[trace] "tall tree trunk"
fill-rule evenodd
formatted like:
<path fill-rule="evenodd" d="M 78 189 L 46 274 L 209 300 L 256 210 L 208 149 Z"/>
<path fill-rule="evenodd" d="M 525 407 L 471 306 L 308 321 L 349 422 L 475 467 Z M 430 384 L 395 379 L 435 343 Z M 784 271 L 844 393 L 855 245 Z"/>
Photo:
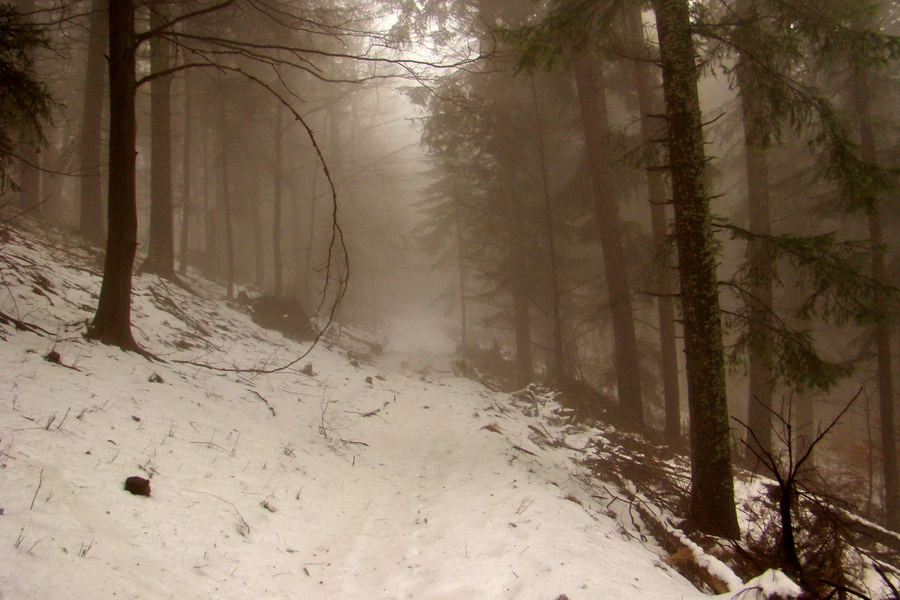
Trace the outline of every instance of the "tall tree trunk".
<path fill-rule="evenodd" d="M 313 300 L 313 270 L 312 265 L 313 253 L 315 246 L 316 221 L 318 186 L 318 169 L 314 169 L 312 176 L 311 196 L 310 204 L 309 225 L 303 261 L 303 277 L 304 299 L 306 303 L 307 310 L 311 310 L 314 305 Z"/>
<path fill-rule="evenodd" d="M 754 236 L 749 243 L 747 259 L 749 270 L 748 326 L 749 354 L 748 426 L 751 433 L 746 441 L 748 448 L 745 460 L 749 469 L 760 466 L 757 456 L 772 455 L 772 411 L 773 379 L 771 370 L 772 350 L 772 323 L 774 258 L 769 251 L 767 237 L 771 235 L 770 196 L 766 142 L 761 133 L 765 118 L 759 105 L 753 68 L 746 56 L 740 55 L 737 67 L 737 79 L 741 101 L 749 216 L 749 231 Z M 755 10 L 747 0 L 738 0 L 736 7 L 738 16 L 747 24 L 756 22 Z"/>
<path fill-rule="evenodd" d="M 533 359 L 531 341 L 531 327 L 529 309 L 529 301 L 523 290 L 517 289 L 513 292 L 514 327 L 516 355 L 516 386 L 522 389 L 531 382 L 533 374 Z"/>
<path fill-rule="evenodd" d="M 462 229 L 462 218 L 461 211 L 458 207 L 455 213 L 455 222 L 457 249 L 458 279 L 459 278 L 458 286 L 460 302 L 460 316 L 461 338 L 460 344 L 462 358 L 468 358 L 468 327 L 466 279 L 465 262 L 465 258 Z"/>
<path fill-rule="evenodd" d="M 104 53 L 107 41 L 108 0 L 92 0 L 89 39 L 86 64 L 85 87 L 83 97 L 82 120 L 80 147 L 80 198 L 79 231 L 88 241 L 100 245 L 104 236 L 102 190 L 102 126 L 104 102 L 105 64 Z"/>
<path fill-rule="evenodd" d="M 803 456 L 808 450 L 815 437 L 817 428 L 815 421 L 815 399 L 809 391 L 793 393 L 791 400 L 792 433 L 794 437 L 792 441 L 795 456 Z"/>
<path fill-rule="evenodd" d="M 276 108 L 275 133 L 275 152 L 273 170 L 273 182 L 274 186 L 273 205 L 272 243 L 274 263 L 273 267 L 274 281 L 274 293 L 277 298 L 283 294 L 283 273 L 281 237 L 282 221 L 282 164 L 283 142 L 282 117 L 283 107 L 279 101 Z"/>
<path fill-rule="evenodd" d="M 647 172 L 648 195 L 651 214 L 651 226 L 653 242 L 660 346 L 660 370 L 663 384 L 664 404 L 664 435 L 668 443 L 675 445 L 681 441 L 681 418 L 676 327 L 674 300 L 675 287 L 672 274 L 674 268 L 670 249 L 666 211 L 667 198 L 665 184 L 659 169 L 651 168 Z M 640 131 L 647 166 L 656 167 L 661 164 L 661 155 L 657 147 L 665 130 L 659 116 L 663 111 L 661 95 L 654 90 L 658 87 L 658 78 L 648 60 L 632 60 L 640 117 Z M 627 18 L 631 44 L 635 56 L 642 57 L 647 55 L 641 10 L 637 3 L 629 3 Z"/>
<path fill-rule="evenodd" d="M 41 156 L 37 139 L 23 145 L 21 152 L 21 173 L 19 181 L 19 203 L 21 212 L 36 213 L 46 212 L 46 207 L 42 207 L 42 199 L 41 188 L 42 180 L 40 168 L 41 162 Z"/>
<path fill-rule="evenodd" d="M 40 151 L 40 140 L 36 134 L 33 139 L 28 140 L 22 146 L 20 152 L 20 164 L 21 172 L 18 181 L 18 198 L 20 213 L 38 213 L 43 212 L 47 209 L 41 206 L 41 179 L 40 164 L 41 160 Z M 34 0 L 18 0 L 15 5 L 17 12 L 30 20 L 35 10 Z"/>
<path fill-rule="evenodd" d="M 545 234 L 548 251 L 550 310 L 552 325 L 554 365 L 550 374 L 550 383 L 557 387 L 565 383 L 569 377 L 564 348 L 564 335 L 559 274 L 553 204 L 551 194 L 548 162 L 544 140 L 544 127 L 535 85 L 534 77 L 532 75 L 530 83 L 537 127 L 538 156 L 541 178 L 541 192 L 543 201 Z"/>
<path fill-rule="evenodd" d="M 135 63 L 134 0 L 116 0 L 110 4 L 108 13 L 109 41 L 110 120 L 109 129 L 108 234 L 103 279 L 97 311 L 86 337 L 127 350 L 140 351 L 131 331 L 130 313 L 132 273 L 137 245 L 137 214 L 135 192 L 136 129 L 135 108 Z"/>
<path fill-rule="evenodd" d="M 201 130 L 200 136 L 203 166 L 203 179 L 202 177 L 204 216 L 204 269 L 211 277 L 219 274 L 218 263 L 218 233 L 217 220 L 218 213 L 213 196 L 210 192 L 210 182 L 215 163 L 211 158 L 210 145 L 214 143 L 211 139 L 210 127 L 212 118 L 208 111 L 201 111 L 199 115 Z M 201 105 L 208 105 L 212 100 L 209 88 L 203 89 Z"/>
<path fill-rule="evenodd" d="M 656 19 L 660 48 L 667 122 L 667 133 L 675 215 L 675 235 L 678 252 L 690 418 L 691 466 L 692 475 L 690 521 L 701 531 L 735 538 L 740 534 L 735 510 L 723 343 L 717 283 L 715 247 L 705 177 L 706 163 L 698 89 L 698 75 L 687 0 L 651 0 Z"/>
<path fill-rule="evenodd" d="M 151 169 L 150 192 L 151 199 L 148 256 L 139 271 L 152 273 L 171 279 L 177 279 L 174 263 L 174 249 L 172 191 L 171 144 L 171 76 L 164 76 L 151 80 Z M 170 68 L 170 44 L 165 38 L 157 36 L 150 38 L 151 72 L 158 73 Z M 150 28 L 156 28 L 164 25 L 166 21 L 161 4 L 150 11 Z"/>
<path fill-rule="evenodd" d="M 226 110 L 226 97 L 223 92 L 219 105 L 219 126 L 221 161 L 221 183 L 222 201 L 225 230 L 226 262 L 227 298 L 232 300 L 233 294 L 235 271 L 234 239 L 233 234 L 230 177 L 230 149 Z"/>
<path fill-rule="evenodd" d="M 881 448 L 884 485 L 884 526 L 895 531 L 900 531 L 900 478 L 896 442 L 893 381 L 891 355 L 890 323 L 885 320 L 875 326 L 875 335 L 877 359 L 877 382 L 880 402 Z M 859 67 L 853 77 L 855 112 L 859 121 L 859 130 L 862 160 L 873 165 L 878 161 L 874 131 L 871 120 L 870 89 L 867 73 Z M 884 243 L 880 202 L 875 202 L 869 211 L 868 218 L 872 272 L 873 279 L 880 284 L 887 285 Z M 888 299 L 883 292 L 879 292 L 877 300 L 880 312 L 888 314 Z"/>
<path fill-rule="evenodd" d="M 192 170 L 193 98 L 192 76 L 189 70 L 184 72 L 184 120 L 183 125 L 184 129 L 182 145 L 183 149 L 182 160 L 182 223 L 181 233 L 179 274 L 186 274 L 190 251 L 191 220 L 193 211 L 192 202 L 192 182 L 193 174 Z"/>
<path fill-rule="evenodd" d="M 575 62 L 575 75 L 586 150 L 590 169 L 605 270 L 611 305 L 614 346 L 614 356 L 620 411 L 625 421 L 638 430 L 643 430 L 644 425 L 639 362 L 632 309 L 631 295 L 628 284 L 625 256 L 622 247 L 617 203 L 611 192 L 612 175 L 607 153 L 603 147 L 602 137 L 609 129 L 605 90 L 602 71 L 594 67 L 588 55 L 582 55 Z"/>

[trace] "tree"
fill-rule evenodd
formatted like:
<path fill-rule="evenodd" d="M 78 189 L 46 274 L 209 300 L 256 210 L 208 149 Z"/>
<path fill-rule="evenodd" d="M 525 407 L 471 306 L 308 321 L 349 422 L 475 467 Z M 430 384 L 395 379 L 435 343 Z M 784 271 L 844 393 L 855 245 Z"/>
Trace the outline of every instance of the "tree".
<path fill-rule="evenodd" d="M 750 444 L 759 444 L 758 448 L 750 447 L 746 457 L 751 467 L 757 463 L 756 454 L 772 454 L 772 426 L 771 419 L 773 376 L 771 371 L 772 335 L 772 308 L 774 304 L 773 282 L 774 278 L 774 259 L 765 240 L 771 236 L 769 181 L 766 147 L 770 136 L 765 125 L 766 115 L 762 105 L 764 101 L 759 91 L 760 77 L 756 70 L 762 66 L 747 56 L 751 43 L 742 43 L 748 36 L 745 30 L 761 26 L 754 4 L 745 0 L 736 0 L 736 13 L 741 25 L 736 36 L 739 49 L 736 74 L 741 103 L 741 115 L 744 134 L 744 148 L 749 214 L 749 231 L 753 237 L 749 241 L 747 269 L 749 274 L 748 305 L 748 352 L 749 356 L 748 425 L 752 434 Z"/>
<path fill-rule="evenodd" d="M 137 246 L 137 212 L 135 194 L 136 125 L 135 110 L 135 63 L 136 41 L 134 29 L 135 0 L 117 0 L 110 2 L 108 14 L 110 106 L 108 208 L 108 231 L 103 279 L 97 311 L 85 337 L 127 350 L 141 351 L 131 331 L 131 290 L 132 274 Z"/>
<path fill-rule="evenodd" d="M 83 236 L 91 242 L 99 245 L 103 240 L 102 165 L 102 127 L 105 99 L 104 89 L 105 77 L 105 63 L 104 52 L 107 41 L 108 0 L 92 0 L 89 24 L 89 40 L 87 54 L 82 111 L 80 147 L 79 151 L 81 165 L 79 230 Z"/>
<path fill-rule="evenodd" d="M 599 227 L 604 269 L 606 275 L 613 329 L 615 370 L 621 416 L 631 426 L 640 431 L 644 426 L 639 364 L 630 291 L 620 233 L 621 229 L 617 203 L 611 188 L 612 176 L 609 158 L 601 139 L 609 130 L 606 102 L 606 93 L 601 67 L 594 66 L 586 52 L 575 59 L 574 68 L 582 124 L 595 203 L 596 219 Z"/>
<path fill-rule="evenodd" d="M 898 466 L 892 361 L 890 324 L 886 318 L 874 325 L 881 434 L 881 446 L 884 493 L 885 526 L 896 531 L 900 531 L 900 472 Z M 870 108 L 870 89 L 867 70 L 864 64 L 857 64 L 854 69 L 852 87 L 853 106 L 857 114 L 861 157 L 867 164 L 878 165 L 878 160 L 875 135 Z M 872 277 L 882 285 L 887 284 L 882 213 L 883 199 L 875 197 L 867 209 L 867 218 L 869 234 Z M 888 296 L 881 288 L 876 297 L 877 309 L 884 315 L 888 314 Z"/>
<path fill-rule="evenodd" d="M 150 81 L 151 111 L 151 139 L 150 224 L 148 254 L 139 272 L 155 274 L 173 281 L 180 281 L 175 273 L 172 188 L 172 177 L 171 92 L 172 75 L 163 75 L 171 68 L 170 59 L 171 50 L 168 40 L 163 36 L 150 37 L 150 68 L 153 73 L 162 74 Z M 155 30 L 167 25 L 166 7 L 163 3 L 150 6 L 150 29 Z"/>
<path fill-rule="evenodd" d="M 690 419 L 691 467 L 691 522 L 700 530 L 733 538 L 739 536 L 734 500 L 721 316 L 719 304 L 715 249 L 708 195 L 705 183 L 706 160 L 697 82 L 698 75 L 689 6 L 687 0 L 652 0 L 652 7 L 656 18 L 664 89 L 668 155 L 675 217 L 674 228 L 679 261 L 680 297 L 682 306 Z"/>
<path fill-rule="evenodd" d="M 23 156 L 29 147 L 34 148 L 43 141 L 42 130 L 44 120 L 49 119 L 53 102 L 45 86 L 34 73 L 32 53 L 36 48 L 46 47 L 47 43 L 42 26 L 25 21 L 20 13 L 10 4 L 0 4 L 0 193 L 19 186 L 10 172 L 13 159 Z M 36 206 L 28 205 L 22 210 L 31 210 Z"/>
<path fill-rule="evenodd" d="M 659 326 L 660 354 L 660 369 L 663 385 L 665 419 L 664 424 L 665 439 L 671 444 L 677 444 L 681 439 L 681 415 L 679 389 L 674 296 L 675 288 L 672 275 L 673 267 L 668 232 L 666 209 L 667 200 L 665 183 L 661 171 L 657 168 L 662 162 L 658 141 L 664 133 L 664 125 L 659 117 L 662 112 L 662 98 L 657 90 L 659 77 L 654 71 L 646 45 L 641 9 L 637 3 L 628 3 L 625 14 L 629 50 L 636 59 L 631 61 L 638 104 L 640 131 L 644 159 L 643 163 L 647 171 L 647 191 L 650 208 L 656 282 L 657 315 Z"/>

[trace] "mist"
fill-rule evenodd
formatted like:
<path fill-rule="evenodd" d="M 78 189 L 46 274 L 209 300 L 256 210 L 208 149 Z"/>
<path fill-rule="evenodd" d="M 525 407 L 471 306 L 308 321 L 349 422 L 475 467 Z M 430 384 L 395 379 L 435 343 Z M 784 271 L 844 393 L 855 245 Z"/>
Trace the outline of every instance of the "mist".
<path fill-rule="evenodd" d="M 802 2 L 525 2 L 510 0 L 335 2 L 19 0 L 4 27 L 17 34 L 2 60 L 21 70 L 23 80 L 4 89 L 0 229 L 30 220 L 61 231 L 91 251 L 103 280 L 86 338 L 129 351 L 158 355 L 132 329 L 132 277 L 153 275 L 191 292 L 200 280 L 214 282 L 228 306 L 255 316 L 267 312 L 284 334 L 313 345 L 340 343 L 343 327 L 363 331 L 420 359 L 419 371 L 474 379 L 494 392 L 512 393 L 535 385 L 558 392 L 579 421 L 607 423 L 688 458 L 692 468 L 682 508 L 690 529 L 739 540 L 734 473 L 777 478 L 801 455 L 816 472 L 803 481 L 832 490 L 836 504 L 892 532 L 900 530 L 900 473 L 897 461 L 898 289 L 900 278 L 897 176 L 900 163 L 899 11 L 895 3 L 824 1 L 806 13 Z M 826 593 L 803 576 L 807 558 L 780 547 L 783 569 L 816 598 Z"/>

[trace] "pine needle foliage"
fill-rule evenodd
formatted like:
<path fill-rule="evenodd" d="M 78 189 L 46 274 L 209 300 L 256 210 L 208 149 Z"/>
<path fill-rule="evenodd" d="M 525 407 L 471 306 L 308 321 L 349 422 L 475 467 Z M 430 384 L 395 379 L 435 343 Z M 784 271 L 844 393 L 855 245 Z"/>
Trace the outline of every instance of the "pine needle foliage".
<path fill-rule="evenodd" d="M 16 184 L 9 172 L 11 161 L 19 155 L 18 148 L 25 144 L 42 144 L 44 140 L 42 132 L 42 121 L 49 119 L 53 103 L 45 85 L 38 80 L 34 72 L 32 54 L 35 49 L 47 47 L 48 41 L 41 26 L 25 22 L 11 3 L 0 3 L 0 192 L 10 189 L 17 189 Z"/>
<path fill-rule="evenodd" d="M 814 388 L 828 390 L 853 372 L 853 360 L 830 361 L 822 357 L 815 345 L 811 324 L 824 322 L 841 327 L 849 325 L 864 326 L 882 322 L 889 317 L 881 308 L 880 300 L 898 298 L 897 288 L 880 284 L 867 273 L 869 243 L 851 240 L 838 240 L 834 232 L 809 237 L 790 234 L 762 236 L 732 225 L 727 225 L 734 239 L 763 241 L 769 262 L 780 264 L 791 273 L 790 284 L 802 292 L 802 299 L 789 315 L 778 312 L 775 307 L 769 307 L 771 316 L 772 374 L 791 388 L 798 390 Z M 748 351 L 762 341 L 754 339 L 749 332 L 750 315 L 748 308 L 755 300 L 748 297 L 749 283 L 755 277 L 748 262 L 737 273 L 729 285 L 741 299 L 742 311 L 727 315 L 727 323 L 738 336 L 730 351 L 729 359 L 732 365 L 741 364 Z M 784 286 L 785 282 L 775 269 L 775 284 Z"/>

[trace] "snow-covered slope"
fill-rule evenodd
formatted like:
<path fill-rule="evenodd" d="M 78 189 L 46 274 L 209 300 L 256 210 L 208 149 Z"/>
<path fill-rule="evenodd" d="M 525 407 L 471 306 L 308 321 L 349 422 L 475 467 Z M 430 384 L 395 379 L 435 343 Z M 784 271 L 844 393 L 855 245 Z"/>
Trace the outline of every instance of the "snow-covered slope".
<path fill-rule="evenodd" d="M 535 428 L 565 438 L 564 428 L 547 430 L 546 407 L 536 406 L 528 417 L 505 396 L 449 374 L 436 333 L 414 334 L 410 324 L 398 323 L 383 355 L 370 364 L 349 361 L 339 344 L 319 347 L 293 368 L 275 374 L 217 371 L 176 360 L 230 367 L 275 367 L 300 355 L 307 347 L 255 326 L 248 317 L 218 302 L 202 300 L 150 276 L 135 279 L 134 323 L 138 341 L 168 362 L 159 363 L 86 341 L 80 336 L 93 308 L 100 279 L 85 254 L 66 246 L 61 236 L 39 243 L 35 234 L 10 231 L 0 247 L 0 311 L 43 328 L 47 333 L 22 332 L 8 323 L 0 334 L 0 543 L 0 598 L 283 599 L 497 599 L 699 598 L 703 595 L 663 564 L 657 554 L 618 523 L 579 484 L 570 449 L 538 445 L 528 438 Z M 121 489 L 131 475 L 151 477 L 152 497 L 135 496 Z M 216 287 L 198 280 L 191 283 L 211 296 Z M 52 350 L 59 354 L 59 363 L 45 359 Z M 300 372 L 310 362 L 313 376 Z"/>

